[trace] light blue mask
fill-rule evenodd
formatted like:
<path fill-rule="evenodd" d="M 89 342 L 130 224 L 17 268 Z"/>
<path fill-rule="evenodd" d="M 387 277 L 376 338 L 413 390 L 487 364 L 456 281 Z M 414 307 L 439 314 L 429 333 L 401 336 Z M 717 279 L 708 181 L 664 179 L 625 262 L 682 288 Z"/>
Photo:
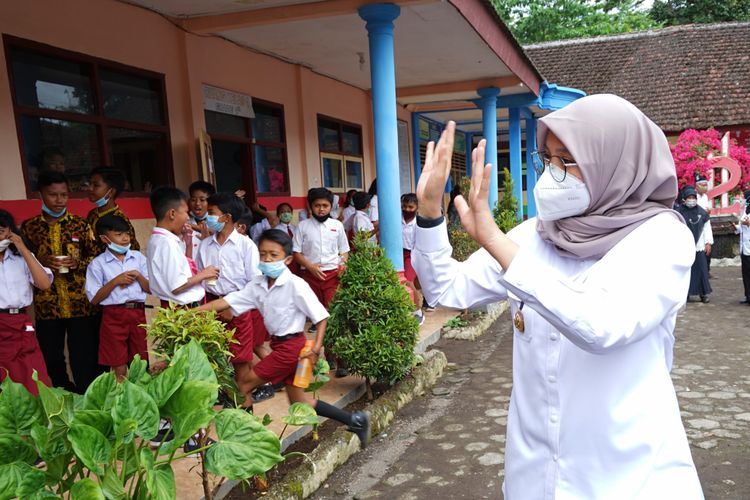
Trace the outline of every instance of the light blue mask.
<path fill-rule="evenodd" d="M 109 201 L 109 198 L 105 195 L 99 199 L 94 202 L 96 207 L 99 208 L 106 206 Z"/>
<path fill-rule="evenodd" d="M 63 216 L 66 212 L 68 208 L 63 208 L 60 212 L 55 212 L 50 209 L 43 202 L 42 207 L 42 211 L 48 215 L 54 218 L 59 218 Z"/>
<path fill-rule="evenodd" d="M 191 212 L 192 217 L 197 221 L 195 222 L 200 222 L 206 220 L 208 216 L 207 212 L 206 214 L 205 212 L 202 217 L 199 217 L 194 214 Z"/>
<path fill-rule="evenodd" d="M 119 245 L 113 242 L 110 242 L 107 246 L 110 250 L 118 254 L 122 255 L 127 253 L 131 247 L 131 243 L 126 246 Z"/>
<path fill-rule="evenodd" d="M 279 277 L 287 267 L 284 260 L 272 262 L 259 262 L 259 269 L 263 275 L 267 276 L 268 278 L 275 279 Z"/>
<path fill-rule="evenodd" d="M 206 219 L 206 223 L 209 230 L 217 233 L 221 231 L 224 227 L 225 223 L 217 221 L 220 216 L 208 215 Z"/>

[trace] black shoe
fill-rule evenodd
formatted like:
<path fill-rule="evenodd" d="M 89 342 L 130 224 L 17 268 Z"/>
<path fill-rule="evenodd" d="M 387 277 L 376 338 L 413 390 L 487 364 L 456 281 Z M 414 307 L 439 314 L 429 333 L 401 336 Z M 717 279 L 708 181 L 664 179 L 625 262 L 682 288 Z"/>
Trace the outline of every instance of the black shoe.
<path fill-rule="evenodd" d="M 34 466 L 38 468 L 42 468 L 46 466 L 46 464 L 42 457 L 38 455 L 37 458 L 34 463 Z"/>
<path fill-rule="evenodd" d="M 187 440 L 183 446 L 183 450 L 186 454 L 202 448 L 195 435 Z M 210 446 L 216 443 L 216 441 L 207 436 L 205 446 Z"/>
<path fill-rule="evenodd" d="M 739 302 L 741 304 L 750 304 L 750 302 L 747 298 Z"/>
<path fill-rule="evenodd" d="M 220 390 L 217 400 L 216 404 L 220 404 L 223 408 L 228 409 L 235 408 L 236 406 L 232 398 L 224 392 Z"/>
<path fill-rule="evenodd" d="M 707 296 L 701 296 L 701 302 L 704 303 L 709 303 L 710 301 L 710 300 L 709 296 L 705 295 Z"/>
<path fill-rule="evenodd" d="M 274 397 L 275 391 L 271 383 L 266 384 L 262 385 L 254 390 L 251 395 L 253 403 L 258 403 Z"/>
<path fill-rule="evenodd" d="M 173 440 L 175 436 L 173 431 L 171 429 L 171 424 L 165 420 L 160 421 L 160 427 L 155 437 L 151 439 L 149 444 L 153 448 L 158 448 L 162 444 Z"/>
<path fill-rule="evenodd" d="M 352 413 L 351 419 L 351 423 L 347 428 L 347 430 L 357 435 L 360 441 L 362 449 L 365 449 L 369 443 L 370 439 L 370 416 L 368 412 L 364 411 L 356 411 Z"/>
<path fill-rule="evenodd" d="M 284 389 L 286 385 L 284 382 L 281 382 L 277 384 L 273 384 L 272 386 L 275 392 L 279 392 Z"/>
<path fill-rule="evenodd" d="M 687 302 L 689 303 L 693 303 L 698 302 L 701 300 L 696 296 L 690 295 L 689 297 L 688 295 Z"/>
<path fill-rule="evenodd" d="M 317 331 L 316 324 L 311 324 L 307 331 L 309 333 L 316 333 Z"/>

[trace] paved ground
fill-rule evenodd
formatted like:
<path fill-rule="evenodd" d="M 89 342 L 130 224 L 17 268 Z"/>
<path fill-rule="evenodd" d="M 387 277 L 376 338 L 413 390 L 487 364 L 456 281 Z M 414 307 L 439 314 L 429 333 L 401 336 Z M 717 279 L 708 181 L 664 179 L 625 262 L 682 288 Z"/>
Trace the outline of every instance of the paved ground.
<path fill-rule="evenodd" d="M 316 494 L 317 499 L 340 498 L 436 499 L 441 498 L 499 498 L 502 479 L 506 416 L 511 385 L 510 376 L 512 338 L 507 312 L 476 342 L 442 340 L 436 347 L 443 350 L 452 364 L 450 370 L 431 394 L 406 406 L 386 435 L 379 436 L 366 451 L 358 454 L 334 475 Z M 710 304 L 690 304 L 679 318 L 673 375 L 694 457 L 707 499 L 750 499 L 750 306 L 738 304 L 741 286 L 739 267 L 715 268 L 714 293 Z"/>

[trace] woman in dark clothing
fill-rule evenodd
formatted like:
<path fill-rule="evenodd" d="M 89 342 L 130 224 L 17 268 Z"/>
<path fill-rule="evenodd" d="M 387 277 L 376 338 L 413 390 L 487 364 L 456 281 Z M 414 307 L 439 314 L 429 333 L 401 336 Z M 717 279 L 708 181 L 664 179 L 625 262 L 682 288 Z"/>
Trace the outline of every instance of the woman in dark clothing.
<path fill-rule="evenodd" d="M 709 296 L 712 291 L 709 280 L 706 250 L 713 243 L 710 228 L 709 214 L 697 204 L 697 192 L 693 186 L 685 186 L 682 190 L 680 197 L 683 201 L 676 209 L 682 216 L 688 228 L 693 235 L 696 245 L 696 257 L 691 269 L 690 284 L 688 295 L 688 301 L 695 301 L 690 297 L 699 296 L 702 303 L 709 303 Z"/>

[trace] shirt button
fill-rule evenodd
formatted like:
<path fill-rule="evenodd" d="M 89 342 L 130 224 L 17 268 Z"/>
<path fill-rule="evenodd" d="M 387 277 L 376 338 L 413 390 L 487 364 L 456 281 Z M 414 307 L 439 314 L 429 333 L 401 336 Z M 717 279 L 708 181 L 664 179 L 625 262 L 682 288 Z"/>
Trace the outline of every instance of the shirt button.
<path fill-rule="evenodd" d="M 554 341 L 558 340 L 558 334 L 556 333 L 551 333 L 550 336 L 550 340 Z"/>
<path fill-rule="evenodd" d="M 551 415 L 550 418 L 550 422 L 553 423 L 557 423 L 558 419 L 559 418 L 555 415 Z"/>
<path fill-rule="evenodd" d="M 555 383 L 556 381 L 556 377 L 553 375 L 549 375 L 548 377 L 548 381 L 551 383 Z"/>
<path fill-rule="evenodd" d="M 553 460 L 557 462 L 559 458 L 558 454 L 553 454 Z"/>

